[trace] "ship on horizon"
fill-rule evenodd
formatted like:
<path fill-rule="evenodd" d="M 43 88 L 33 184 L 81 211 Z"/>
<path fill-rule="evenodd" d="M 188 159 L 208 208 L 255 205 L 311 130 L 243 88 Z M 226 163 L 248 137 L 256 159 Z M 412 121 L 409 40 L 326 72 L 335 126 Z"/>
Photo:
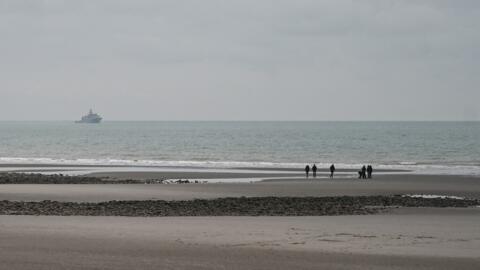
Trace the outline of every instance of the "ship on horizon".
<path fill-rule="evenodd" d="M 102 119 L 102 118 L 99 114 L 95 113 L 93 113 L 92 109 L 90 109 L 88 114 L 84 116 L 82 116 L 81 120 L 75 121 L 75 123 L 100 123 Z"/>

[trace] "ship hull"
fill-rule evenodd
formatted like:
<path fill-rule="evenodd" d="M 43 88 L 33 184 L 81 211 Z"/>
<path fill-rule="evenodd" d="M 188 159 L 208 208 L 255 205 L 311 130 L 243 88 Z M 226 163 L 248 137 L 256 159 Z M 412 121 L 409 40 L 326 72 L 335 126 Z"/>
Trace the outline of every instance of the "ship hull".
<path fill-rule="evenodd" d="M 94 120 L 83 120 L 75 121 L 75 123 L 78 123 L 83 124 L 81 123 L 90 124 L 97 124 L 101 122 L 101 119 L 96 119 Z"/>

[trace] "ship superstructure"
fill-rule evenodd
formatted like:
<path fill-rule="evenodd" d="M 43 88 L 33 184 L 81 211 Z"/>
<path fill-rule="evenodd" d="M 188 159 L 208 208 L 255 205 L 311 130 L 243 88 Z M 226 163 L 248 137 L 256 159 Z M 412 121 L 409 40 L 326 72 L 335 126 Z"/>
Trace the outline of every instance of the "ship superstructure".
<path fill-rule="evenodd" d="M 95 113 L 94 114 L 91 108 L 89 112 L 89 113 L 81 118 L 82 119 L 75 122 L 78 123 L 100 123 L 102 119 L 102 118 L 99 114 Z"/>

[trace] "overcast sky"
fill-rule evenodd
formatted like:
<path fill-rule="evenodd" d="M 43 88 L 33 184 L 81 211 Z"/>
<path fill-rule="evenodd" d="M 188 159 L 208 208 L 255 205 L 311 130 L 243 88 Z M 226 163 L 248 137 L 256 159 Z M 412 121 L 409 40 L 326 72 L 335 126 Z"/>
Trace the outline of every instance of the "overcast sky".
<path fill-rule="evenodd" d="M 431 1 L 409 0 L 330 0 L 246 0 L 230 1 L 220 0 L 172 1 L 150 0 L 72 1 L 54 0 L 0 0 L 0 120 L 75 120 L 92 107 L 108 120 L 480 120 L 480 0 Z"/>

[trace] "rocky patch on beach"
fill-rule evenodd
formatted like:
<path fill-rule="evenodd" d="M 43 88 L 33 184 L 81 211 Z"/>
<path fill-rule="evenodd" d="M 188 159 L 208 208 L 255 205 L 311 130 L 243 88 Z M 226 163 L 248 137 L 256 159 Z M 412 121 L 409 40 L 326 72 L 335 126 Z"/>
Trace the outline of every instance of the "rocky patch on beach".
<path fill-rule="evenodd" d="M 416 198 L 401 196 L 361 196 L 357 197 L 347 196 L 340 197 L 257 197 L 223 198 L 208 200 L 169 201 L 156 200 L 138 201 L 113 201 L 97 203 L 83 203 L 48 201 L 34 202 L 0 201 L 0 215 L 44 215 L 67 216 L 203 216 L 309 216 L 340 215 L 356 215 L 373 214 L 384 211 L 390 207 L 469 207 L 478 205 L 480 202 L 476 200 L 443 198 Z"/>
<path fill-rule="evenodd" d="M 59 174 L 52 174 L 50 175 L 34 173 L 0 173 L 0 184 L 197 184 L 206 183 L 206 181 L 182 179 L 175 180 L 159 179 L 145 179 L 141 180 L 125 179 L 118 179 L 106 177 L 102 178 L 98 177 L 80 176 L 74 176 Z"/>
<path fill-rule="evenodd" d="M 0 184 L 129 184 L 144 183 L 144 181 L 134 180 L 117 180 L 113 179 L 92 177 L 84 176 L 72 176 L 60 174 L 47 175 L 43 174 L 31 173 L 0 173 Z"/>

